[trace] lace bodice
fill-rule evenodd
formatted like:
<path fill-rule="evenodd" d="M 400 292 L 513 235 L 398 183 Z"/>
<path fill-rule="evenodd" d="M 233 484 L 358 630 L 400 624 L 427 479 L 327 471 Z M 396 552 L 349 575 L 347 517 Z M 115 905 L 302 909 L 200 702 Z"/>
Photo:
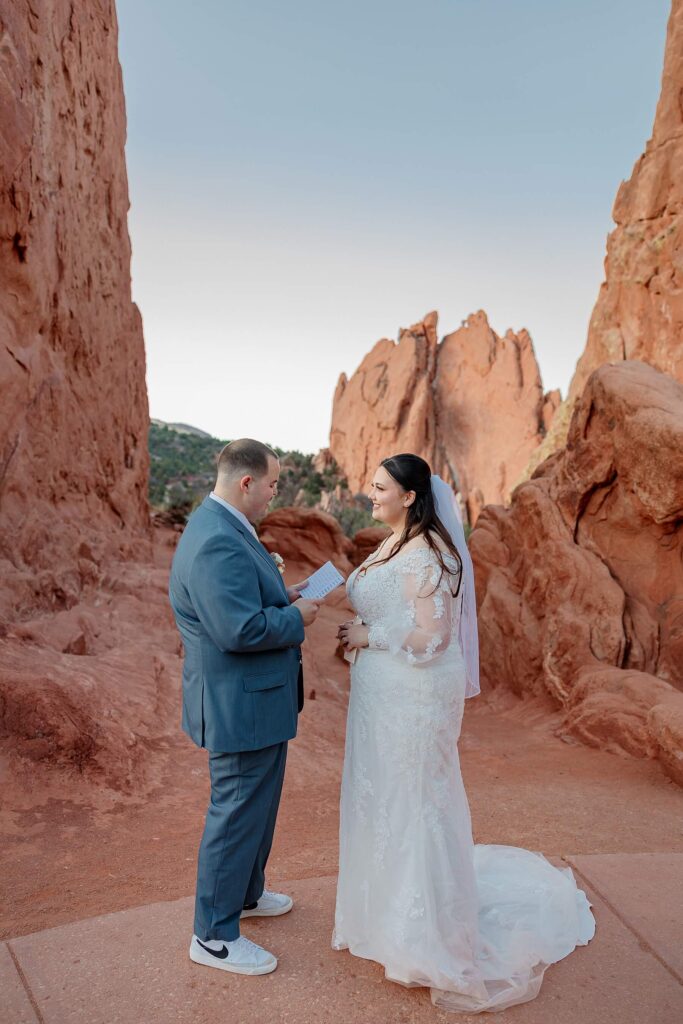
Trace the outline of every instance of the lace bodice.
<path fill-rule="evenodd" d="M 458 642 L 458 629 L 462 595 L 461 588 L 455 599 L 452 592 L 458 590 L 459 568 L 457 560 L 449 554 L 444 554 L 444 562 L 454 573 L 443 572 L 436 555 L 426 546 L 399 553 L 389 561 L 360 573 L 362 568 L 371 564 L 378 552 L 373 553 L 347 580 L 347 594 L 354 609 L 369 628 L 369 648 L 388 651 L 405 662 L 415 665 L 429 663 L 443 655 L 453 641 Z"/>

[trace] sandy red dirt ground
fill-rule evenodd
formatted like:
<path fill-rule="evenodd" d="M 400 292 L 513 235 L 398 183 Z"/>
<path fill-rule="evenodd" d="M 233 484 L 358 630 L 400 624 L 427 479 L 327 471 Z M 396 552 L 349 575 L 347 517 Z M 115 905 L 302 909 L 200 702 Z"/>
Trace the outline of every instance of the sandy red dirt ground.
<path fill-rule="evenodd" d="M 206 753 L 195 748 L 177 727 L 157 754 L 159 784 L 142 799 L 126 797 L 63 775 L 52 777 L 27 769 L 17 785 L 5 787 L 0 822 L 3 845 L 0 938 L 10 938 L 107 912 L 187 895 L 193 891 L 197 849 L 208 795 Z M 550 855 L 596 853 L 683 852 L 682 791 L 652 762 L 608 754 L 555 735 L 562 718 L 549 709 L 502 694 L 491 699 L 478 698 L 467 705 L 460 746 L 476 841 L 521 845 Z M 305 647 L 307 701 L 297 739 L 290 744 L 287 777 L 269 872 L 269 883 L 333 875 L 337 864 L 338 793 L 342 759 L 348 680 L 346 665 L 334 656 L 336 624 L 347 616 L 346 606 L 338 597 L 324 607 Z"/>

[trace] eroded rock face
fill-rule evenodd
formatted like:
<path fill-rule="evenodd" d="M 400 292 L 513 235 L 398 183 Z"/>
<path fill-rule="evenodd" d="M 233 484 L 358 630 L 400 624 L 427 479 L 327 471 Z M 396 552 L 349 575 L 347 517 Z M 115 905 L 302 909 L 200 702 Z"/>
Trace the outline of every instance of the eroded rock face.
<path fill-rule="evenodd" d="M 115 789 L 141 792 L 152 782 L 148 761 L 170 730 L 177 731 L 179 648 L 166 597 L 166 572 L 153 566 L 147 499 L 147 403 L 141 318 L 130 297 L 130 248 L 126 220 L 129 205 L 124 153 L 126 127 L 114 5 L 110 2 L 75 4 L 60 0 L 44 5 L 15 0 L 3 6 L 0 28 L 0 100 L 4 130 L 0 147 L 0 386 L 0 739 L 7 766 L 20 772 L 30 789 L 36 765 L 56 767 Z"/>
<path fill-rule="evenodd" d="M 436 372 L 437 330 L 437 313 L 430 313 L 424 320 L 407 330 L 401 330 L 397 344 L 388 339 L 381 339 L 367 355 L 351 378 L 341 375 L 334 396 L 329 450 L 346 475 L 351 492 L 357 493 L 367 489 L 373 472 L 381 459 L 399 452 L 413 452 L 428 459 L 433 456 L 435 440 L 434 421 L 433 383 Z"/>
<path fill-rule="evenodd" d="M 467 319 L 462 327 L 445 337 L 439 347 L 434 391 L 437 435 L 434 462 L 436 471 L 456 484 L 465 501 L 471 523 L 475 522 L 483 505 L 507 501 L 520 473 L 545 434 L 557 403 L 557 393 L 543 394 L 541 378 L 530 335 L 524 329 L 517 334 L 509 330 L 502 338 L 492 330 L 484 313 L 480 311 Z"/>
<path fill-rule="evenodd" d="M 666 770 L 679 784 L 683 783 L 683 695 L 661 679 L 649 674 L 628 669 L 604 667 L 586 667 L 579 672 L 570 696 L 568 722 L 572 733 L 588 745 L 614 752 L 626 752 L 637 757 L 660 757 Z"/>
<path fill-rule="evenodd" d="M 566 448 L 545 461 L 530 480 L 515 489 L 509 510 L 496 505 L 483 510 L 470 541 L 477 579 L 483 683 L 488 687 L 507 686 L 519 695 L 548 692 L 558 704 L 567 708 L 567 727 L 585 740 L 650 757 L 665 749 L 673 732 L 672 707 L 683 707 L 683 487 L 683 385 L 641 362 L 628 361 L 602 367 L 591 376 L 573 415 Z M 665 714 L 655 709 L 664 703 L 669 710 Z"/>
<path fill-rule="evenodd" d="M 176 536 L 169 530 L 156 530 L 160 567 L 146 562 L 116 562 L 105 572 L 98 587 L 87 590 L 77 605 L 67 610 L 40 613 L 8 626 L 0 642 L 0 747 L 5 762 L 28 793 L 39 782 L 42 791 L 68 778 L 72 799 L 94 786 L 141 797 L 159 782 L 163 769 L 158 756 L 179 729 L 181 646 L 167 600 L 168 564 Z"/>
<path fill-rule="evenodd" d="M 352 541 L 345 536 L 337 520 L 326 512 L 297 506 L 277 509 L 266 516 L 259 525 L 259 539 L 271 553 L 278 552 L 286 564 L 295 563 L 303 568 L 308 575 L 328 560 L 333 562 L 345 577 L 352 569 L 351 557 L 354 549 Z"/>
<path fill-rule="evenodd" d="M 567 729 L 588 744 L 641 756 L 658 757 L 667 774 L 683 785 L 683 582 L 681 524 L 683 509 L 683 292 L 681 270 L 683 191 L 683 0 L 674 0 L 668 28 L 662 88 L 652 136 L 631 177 L 619 190 L 613 211 L 616 227 L 608 239 L 605 278 L 590 323 L 588 339 L 565 402 L 558 409 L 546 438 L 534 452 L 522 477 L 533 476 L 515 491 L 510 509 L 487 508 L 470 540 L 477 568 L 483 675 L 488 687 L 507 686 L 519 694 L 547 692 L 566 710 Z"/>
<path fill-rule="evenodd" d="M 147 403 L 141 319 L 130 297 L 130 248 L 126 220 L 129 203 L 124 155 L 125 113 L 117 46 L 117 27 L 113 3 L 76 5 L 60 0 L 46 8 L 17 0 L 3 9 L 0 88 L 5 146 L 0 151 L 0 333 L 0 377 L 3 399 L 0 405 L 0 623 L 27 616 L 37 607 L 62 609 L 74 603 L 111 557 L 127 558 L 147 544 Z"/>
<path fill-rule="evenodd" d="M 608 239 L 604 282 L 591 318 L 586 348 L 578 364 L 569 392 L 570 401 L 580 396 L 590 372 L 604 363 L 619 360 L 642 360 L 683 382 L 683 265 L 680 258 L 683 245 L 683 110 L 680 99 L 683 88 L 683 1 L 674 0 L 668 28 L 661 92 L 656 112 L 652 135 L 629 180 L 621 183 L 614 205 L 612 216 L 617 226 Z"/>
<path fill-rule="evenodd" d="M 572 411 L 592 371 L 606 362 L 641 360 L 683 382 L 683 182 L 683 110 L 680 99 L 683 89 L 683 0 L 673 0 L 667 33 L 661 91 L 652 134 L 628 181 L 621 182 L 612 212 L 616 227 L 608 237 L 604 279 L 591 317 L 585 349 L 579 361 L 565 401 L 544 444 L 530 459 L 527 476 L 541 460 L 565 444 Z"/>
<path fill-rule="evenodd" d="M 472 523 L 485 503 L 506 501 L 513 485 L 546 431 L 560 399 L 556 392 L 544 397 L 531 339 L 526 330 L 516 334 L 509 330 L 502 339 L 492 330 L 484 313 L 480 311 L 468 318 L 460 329 L 437 341 L 437 313 L 430 313 L 424 320 L 400 332 L 397 344 L 385 338 L 377 343 L 350 379 L 342 374 L 335 392 L 329 450 L 346 474 L 352 492 L 365 490 L 380 459 L 402 451 L 421 455 L 462 493 Z"/>

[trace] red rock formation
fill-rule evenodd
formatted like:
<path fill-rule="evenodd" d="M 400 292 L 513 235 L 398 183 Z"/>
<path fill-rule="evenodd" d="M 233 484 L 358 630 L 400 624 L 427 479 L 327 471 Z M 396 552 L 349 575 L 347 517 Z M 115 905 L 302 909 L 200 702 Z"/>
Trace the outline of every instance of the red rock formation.
<path fill-rule="evenodd" d="M 668 30 L 662 88 L 652 136 L 629 181 L 620 186 L 613 213 L 617 226 L 608 239 L 605 279 L 592 317 L 585 351 L 578 364 L 568 397 L 555 416 L 548 436 L 533 454 L 523 478 L 537 468 L 530 480 L 515 491 L 510 509 L 486 508 L 470 542 L 477 567 L 483 674 L 488 686 L 508 686 L 519 694 L 547 692 L 566 710 L 567 729 L 587 743 L 642 756 L 658 756 L 667 773 L 683 785 L 683 592 L 681 553 L 683 414 L 683 376 L 683 284 L 680 267 L 683 201 L 683 0 L 674 0 Z"/>
<path fill-rule="evenodd" d="M 376 466 L 382 458 L 400 451 L 413 451 L 428 460 L 435 471 L 447 477 L 462 492 L 472 522 L 484 503 L 503 501 L 544 434 L 559 399 L 556 393 L 544 397 L 529 333 L 508 331 L 502 339 L 491 329 L 483 311 L 469 317 L 462 327 L 437 343 L 437 313 L 430 313 L 423 321 L 400 333 L 397 344 L 385 338 L 376 344 L 349 381 L 343 374 L 335 391 L 329 449 L 346 474 L 352 492 L 366 488 Z"/>
<path fill-rule="evenodd" d="M 390 531 L 384 527 L 366 527 L 356 532 L 353 538 L 353 552 L 351 558 L 354 566 L 360 565 L 370 554 L 376 550 L 384 539 L 389 535 Z"/>
<path fill-rule="evenodd" d="M 430 313 L 422 322 L 400 331 L 398 343 L 383 338 L 374 347 L 351 378 L 341 374 L 334 397 L 329 451 L 346 475 L 351 492 L 356 493 L 367 488 L 372 474 L 381 458 L 402 451 L 411 451 L 429 458 L 433 455 L 435 439 L 434 428 L 435 421 L 432 384 L 436 370 L 437 330 L 437 313 Z"/>
<path fill-rule="evenodd" d="M 674 0 L 668 27 L 661 92 L 656 112 L 652 136 L 635 165 L 630 180 L 621 183 L 613 208 L 613 218 L 617 226 L 608 239 L 604 281 L 591 319 L 586 347 L 577 367 L 569 392 L 569 401 L 578 399 L 591 372 L 604 363 L 619 360 L 642 360 L 683 382 L 683 270 L 680 263 L 680 253 L 683 246 L 683 109 L 680 102 L 683 89 L 683 1 Z"/>
<path fill-rule="evenodd" d="M 573 416 L 566 449 L 546 460 L 529 481 L 515 490 L 509 510 L 494 505 L 483 510 L 470 541 L 477 577 L 483 681 L 487 688 L 507 686 L 518 694 L 549 693 L 557 704 L 567 708 L 567 728 L 586 741 L 652 757 L 657 752 L 668 769 L 683 778 L 680 754 L 683 734 L 683 630 L 683 459 L 671 456 L 683 450 L 683 386 L 639 361 L 603 366 L 591 376 Z"/>
<path fill-rule="evenodd" d="M 353 568 L 350 558 L 353 551 L 353 542 L 344 535 L 337 520 L 332 516 L 319 510 L 300 507 L 284 507 L 271 512 L 261 522 L 259 528 L 260 540 L 269 551 L 279 553 L 287 564 L 296 562 L 307 574 L 317 569 L 326 561 L 332 561 L 345 577 Z"/>
<path fill-rule="evenodd" d="M 557 402 L 557 392 L 544 397 L 541 379 L 530 336 L 525 329 L 516 334 L 509 330 L 501 339 L 489 326 L 486 315 L 481 311 L 467 319 L 463 326 L 443 339 L 438 351 L 434 393 L 437 441 L 434 462 L 437 472 L 450 477 L 464 497 L 472 524 L 485 504 L 507 501 L 520 473 L 526 465 L 530 454 L 540 443 Z"/>
<path fill-rule="evenodd" d="M 289 576 L 289 567 L 295 564 L 301 567 L 305 575 L 318 568 L 326 561 L 332 561 L 345 576 L 376 549 L 389 532 L 385 527 L 368 527 L 357 531 L 352 540 L 345 536 L 336 518 L 324 511 L 297 506 L 276 509 L 262 520 L 259 527 L 260 540 L 269 551 L 279 553 L 286 562 Z"/>
<path fill-rule="evenodd" d="M 35 764 L 56 766 L 115 788 L 142 791 L 150 780 L 148 759 L 170 729 L 177 730 L 178 644 L 167 605 L 165 572 L 153 568 L 147 501 L 147 403 L 141 322 L 130 291 L 130 246 L 126 224 L 128 196 L 124 156 L 125 116 L 113 2 L 75 4 L 62 0 L 45 5 L 16 0 L 2 7 L 0 59 L 0 104 L 3 114 L 3 141 L 0 147 L 0 324 L 2 329 L 0 433 L 0 737 L 7 762 L 30 786 Z"/>
<path fill-rule="evenodd" d="M 60 0 L 46 8 L 17 0 L 3 8 L 0 89 L 4 132 L 0 160 L 0 322 L 2 329 L 0 364 L 3 400 L 0 409 L 0 578 L 0 622 L 30 613 L 35 606 L 67 608 L 98 575 L 106 558 L 130 553 L 131 538 L 147 530 L 147 402 L 141 321 L 130 292 L 130 247 L 126 223 L 129 201 L 124 157 L 125 117 L 113 3 L 76 5 Z"/>
<path fill-rule="evenodd" d="M 628 181 L 621 183 L 612 212 L 616 227 L 607 240 L 605 275 L 590 322 L 585 349 L 577 365 L 567 397 L 546 440 L 530 460 L 525 476 L 529 475 L 540 461 L 565 443 L 571 414 L 591 372 L 608 361 L 641 360 L 683 382 L 683 273 L 680 255 L 683 244 L 683 109 L 680 98 L 683 93 L 683 0 L 673 0 L 667 35 L 661 93 L 657 107 L 652 134 Z"/>
<path fill-rule="evenodd" d="M 334 460 L 329 448 L 323 448 L 314 456 L 312 463 L 314 470 L 319 473 L 322 473 L 334 466 Z"/>
<path fill-rule="evenodd" d="M 97 588 L 91 588 L 72 609 L 33 615 L 31 619 L 9 625 L 0 643 L 0 749 L 5 763 L 21 781 L 21 788 L 30 791 L 40 777 L 41 792 L 48 790 L 56 768 L 71 775 L 70 798 L 75 799 L 81 786 L 103 785 L 112 790 L 141 795 L 157 782 L 163 769 L 158 756 L 179 727 L 179 699 L 180 645 L 167 603 L 168 566 L 157 568 L 148 563 L 120 562 L 107 569 Z M 166 531 L 159 531 L 160 553 L 166 562 Z M 49 769 L 49 774 L 36 777 L 35 768 Z"/>

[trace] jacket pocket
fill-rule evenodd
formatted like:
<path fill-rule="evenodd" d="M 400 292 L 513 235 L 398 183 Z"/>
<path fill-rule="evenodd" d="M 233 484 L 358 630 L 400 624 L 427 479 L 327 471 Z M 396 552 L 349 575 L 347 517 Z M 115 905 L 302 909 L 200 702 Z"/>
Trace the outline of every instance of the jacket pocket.
<path fill-rule="evenodd" d="M 243 677 L 243 687 L 245 691 L 250 692 L 267 690 L 284 686 L 287 680 L 286 672 L 279 671 L 267 673 L 250 675 Z"/>

